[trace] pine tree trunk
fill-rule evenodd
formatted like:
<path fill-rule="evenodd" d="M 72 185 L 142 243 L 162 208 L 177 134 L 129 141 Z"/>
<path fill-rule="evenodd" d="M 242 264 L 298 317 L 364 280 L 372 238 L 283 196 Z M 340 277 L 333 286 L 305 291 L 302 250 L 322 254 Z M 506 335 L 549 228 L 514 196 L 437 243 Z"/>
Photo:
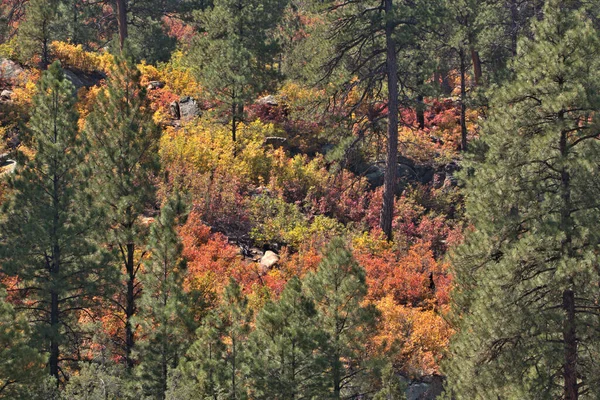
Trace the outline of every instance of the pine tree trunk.
<path fill-rule="evenodd" d="M 59 375 L 59 346 L 58 342 L 59 320 L 59 307 L 58 294 L 52 290 L 51 293 L 51 309 L 50 322 L 51 328 L 50 351 L 49 360 L 50 374 L 57 379 L 58 383 Z"/>
<path fill-rule="evenodd" d="M 135 262 L 134 257 L 135 247 L 133 243 L 129 243 L 127 246 L 127 258 L 126 262 L 127 276 L 127 286 L 126 309 L 126 364 L 129 369 L 133 368 L 134 364 L 132 357 L 132 351 L 135 343 L 132 319 L 135 313 Z"/>
<path fill-rule="evenodd" d="M 564 365 L 563 369 L 564 383 L 564 400 L 578 400 L 577 369 L 577 343 L 575 323 L 575 304 L 574 293 L 571 289 L 563 291 L 563 308 L 566 314 L 563 326 L 564 354 Z"/>
<path fill-rule="evenodd" d="M 473 67 L 475 83 L 477 86 L 481 83 L 482 73 L 481 62 L 479 54 L 472 46 L 471 48 L 471 55 Z"/>
<path fill-rule="evenodd" d="M 386 236 L 388 240 L 392 240 L 392 224 L 394 209 L 396 179 L 397 163 L 398 139 L 398 88 L 396 46 L 393 36 L 394 27 L 394 23 L 391 18 L 388 18 L 385 28 L 387 57 L 386 65 L 387 69 L 388 93 L 388 117 L 387 140 L 387 156 L 385 169 L 383 203 L 380 220 L 380 227 Z M 385 0 L 385 15 L 391 17 L 393 9 L 393 0 Z"/>
<path fill-rule="evenodd" d="M 425 125 L 425 119 L 424 112 L 425 110 L 423 100 L 425 99 L 421 93 L 421 88 L 424 82 L 421 72 L 419 71 L 417 75 L 417 90 L 420 92 L 417 96 L 416 117 L 417 123 L 419 129 L 424 129 Z M 419 70 L 421 69 L 422 63 L 418 61 L 417 66 Z"/>
<path fill-rule="evenodd" d="M 50 281 L 53 286 L 60 284 L 60 272 L 61 254 L 58 234 L 60 222 L 60 205 L 59 200 L 61 193 L 59 181 L 57 161 L 55 157 L 53 167 L 54 171 L 52 191 L 53 212 L 52 233 L 52 262 L 50 270 Z M 49 362 L 50 374 L 56 378 L 58 385 L 59 373 L 59 361 L 60 353 L 58 340 L 60 319 L 59 296 L 54 286 L 50 292 L 51 298 L 50 329 L 51 333 Z M 54 121 L 54 137 L 53 144 L 58 142 L 56 118 Z"/>
<path fill-rule="evenodd" d="M 232 118 L 231 125 L 232 141 L 235 147 L 235 145 L 237 138 L 237 105 L 235 101 L 234 101 L 232 105 Z M 234 152 L 235 154 L 235 149 Z"/>
<path fill-rule="evenodd" d="M 117 16 L 118 27 L 120 48 L 122 50 L 124 46 L 125 41 L 128 37 L 127 16 L 127 9 L 126 0 L 116 0 Z"/>
<path fill-rule="evenodd" d="M 467 151 L 467 145 L 468 147 L 467 138 L 466 115 L 466 79 L 465 75 L 466 71 L 464 50 L 462 48 L 460 51 L 460 88 L 461 96 L 460 94 L 461 110 L 460 114 L 461 136 L 461 149 L 463 152 Z"/>

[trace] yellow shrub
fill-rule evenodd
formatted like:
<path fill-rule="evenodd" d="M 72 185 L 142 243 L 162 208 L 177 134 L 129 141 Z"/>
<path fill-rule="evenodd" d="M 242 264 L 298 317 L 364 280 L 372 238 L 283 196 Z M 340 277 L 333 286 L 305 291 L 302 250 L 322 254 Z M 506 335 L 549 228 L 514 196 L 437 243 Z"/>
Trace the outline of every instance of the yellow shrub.
<path fill-rule="evenodd" d="M 90 52 L 85 51 L 81 45 L 74 45 L 66 42 L 54 41 L 51 45 L 55 56 L 61 63 L 65 67 L 71 67 L 86 72 L 103 71 L 108 72 L 114 62 L 112 55 L 106 52 L 102 53 Z"/>

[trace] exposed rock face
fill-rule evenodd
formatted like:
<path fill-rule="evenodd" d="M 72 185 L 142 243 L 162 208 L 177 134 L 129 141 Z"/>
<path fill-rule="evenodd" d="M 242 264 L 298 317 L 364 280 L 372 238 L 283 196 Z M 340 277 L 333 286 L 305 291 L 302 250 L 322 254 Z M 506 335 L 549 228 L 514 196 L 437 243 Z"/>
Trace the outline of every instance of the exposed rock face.
<path fill-rule="evenodd" d="M 10 100 L 13 93 L 11 90 L 3 90 L 0 94 L 0 101 L 8 101 Z"/>
<path fill-rule="evenodd" d="M 256 104 L 262 105 L 277 106 L 278 106 L 278 102 L 274 95 L 269 95 L 256 100 Z"/>
<path fill-rule="evenodd" d="M 66 78 L 72 83 L 76 90 L 84 87 L 88 88 L 99 84 L 104 77 L 101 73 L 94 73 L 88 74 L 80 72 L 76 72 L 65 68 L 64 73 Z"/>
<path fill-rule="evenodd" d="M 24 69 L 18 64 L 8 59 L 0 58 L 0 79 L 7 81 L 14 84 L 19 80 L 24 72 Z"/>
<path fill-rule="evenodd" d="M 425 376 L 418 380 L 407 381 L 406 398 L 408 400 L 435 400 L 443 391 L 443 384 L 444 378 L 441 376 L 433 375 L 431 376 Z"/>
<path fill-rule="evenodd" d="M 154 90 L 163 88 L 165 86 L 164 82 L 156 81 L 152 81 L 148 83 L 147 90 Z"/>
<path fill-rule="evenodd" d="M 185 121 L 190 120 L 200 115 L 200 110 L 196 100 L 191 97 L 185 97 L 180 99 L 179 104 L 180 119 Z"/>
<path fill-rule="evenodd" d="M 177 101 L 173 101 L 169 106 L 169 110 L 170 114 L 173 119 L 179 120 L 181 116 L 180 111 L 179 104 Z"/>
<path fill-rule="evenodd" d="M 277 254 L 272 251 L 269 250 L 265 252 L 260 261 L 261 273 L 265 274 L 266 273 L 271 269 L 278 263 L 280 258 Z"/>

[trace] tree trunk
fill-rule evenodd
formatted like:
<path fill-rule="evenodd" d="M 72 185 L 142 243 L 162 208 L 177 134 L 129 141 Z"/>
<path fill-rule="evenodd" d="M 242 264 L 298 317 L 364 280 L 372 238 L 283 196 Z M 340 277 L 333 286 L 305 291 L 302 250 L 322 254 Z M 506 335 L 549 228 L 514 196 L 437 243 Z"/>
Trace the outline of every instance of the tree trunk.
<path fill-rule="evenodd" d="M 124 46 L 125 41 L 128 37 L 127 16 L 127 9 L 126 0 L 116 0 L 117 16 L 119 39 L 120 49 L 122 50 Z"/>
<path fill-rule="evenodd" d="M 59 345 L 58 341 L 59 321 L 59 304 L 58 295 L 53 289 L 51 292 L 51 308 L 50 323 L 51 327 L 50 350 L 49 360 L 50 374 L 57 379 L 57 384 L 59 377 Z"/>
<path fill-rule="evenodd" d="M 465 56 L 464 51 L 462 48 L 460 51 L 460 94 L 461 110 L 460 114 L 461 134 L 461 149 L 463 152 L 467 151 L 467 138 L 466 115 L 466 87 L 465 68 L 466 70 L 465 61 Z"/>
<path fill-rule="evenodd" d="M 424 82 L 420 69 L 422 66 L 422 62 L 418 62 L 417 65 L 418 70 L 417 75 L 417 87 L 418 93 L 417 97 L 416 114 L 416 119 L 419 129 L 424 129 L 425 125 L 425 118 L 424 113 L 425 109 L 423 101 L 425 99 L 421 93 L 421 89 Z"/>
<path fill-rule="evenodd" d="M 132 319 L 135 314 L 135 262 L 134 257 L 135 247 L 133 243 L 129 243 L 127 246 L 127 258 L 126 262 L 127 276 L 127 286 L 126 309 L 126 364 L 128 369 L 133 368 L 134 364 L 132 357 L 132 352 L 135 342 L 134 335 L 134 331 Z"/>
<path fill-rule="evenodd" d="M 564 383 L 564 400 L 578 400 L 577 369 L 577 343 L 575 323 L 575 305 L 574 292 L 569 289 L 563 292 L 563 308 L 566 314 L 563 326 L 564 354 L 564 365 L 563 369 Z"/>
<path fill-rule="evenodd" d="M 476 86 L 480 85 L 482 76 L 481 60 L 480 59 L 479 53 L 472 46 L 471 49 L 471 55 L 473 67 L 475 83 Z"/>
<path fill-rule="evenodd" d="M 396 182 L 398 139 L 398 83 L 397 70 L 396 47 L 393 36 L 394 26 L 394 22 L 391 18 L 393 10 L 393 0 L 385 0 L 385 12 L 388 17 L 385 28 L 387 57 L 386 66 L 387 70 L 388 96 L 388 116 L 387 139 L 387 154 L 385 170 L 383 202 L 380 220 L 380 227 L 385 234 L 388 240 L 392 241 L 392 223 L 394 211 L 394 206 Z"/>

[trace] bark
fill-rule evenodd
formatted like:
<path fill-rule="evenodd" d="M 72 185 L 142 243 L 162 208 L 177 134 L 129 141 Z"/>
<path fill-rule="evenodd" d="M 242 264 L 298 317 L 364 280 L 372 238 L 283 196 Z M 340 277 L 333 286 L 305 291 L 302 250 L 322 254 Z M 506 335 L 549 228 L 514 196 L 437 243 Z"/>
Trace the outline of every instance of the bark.
<path fill-rule="evenodd" d="M 388 116 L 387 139 L 387 154 L 384 181 L 384 186 L 383 203 L 380 220 L 380 227 L 385 234 L 388 240 L 392 240 L 392 223 L 394 208 L 397 164 L 398 138 L 398 83 L 397 70 L 396 47 L 395 41 L 393 37 L 394 23 L 392 19 L 388 18 L 385 28 L 387 61 L 386 59 L 386 68 L 388 88 Z M 385 11 L 386 15 L 391 16 L 393 9 L 393 0 L 385 0 Z"/>
<path fill-rule="evenodd" d="M 465 68 L 466 70 L 465 61 L 465 57 L 464 50 L 460 49 L 460 96 L 461 110 L 460 114 L 461 134 L 461 151 L 466 152 L 468 147 L 467 138 L 466 115 L 466 87 Z"/>
<path fill-rule="evenodd" d="M 423 101 L 424 99 L 423 95 L 420 92 L 424 82 L 420 70 L 417 75 L 417 89 L 420 93 L 417 95 L 416 118 L 419 129 L 424 129 L 425 125 L 425 118 L 424 113 L 425 109 Z M 422 66 L 421 61 L 416 65 L 419 70 Z"/>
<path fill-rule="evenodd" d="M 478 51 L 477 51 L 473 48 L 471 48 L 471 55 L 473 67 L 475 83 L 478 86 L 481 82 L 482 74 L 482 70 L 480 57 Z"/>
<path fill-rule="evenodd" d="M 126 0 L 116 0 L 117 16 L 118 28 L 120 49 L 122 50 L 124 46 L 125 41 L 128 37 L 127 16 L 127 7 Z"/>
<path fill-rule="evenodd" d="M 564 385 L 564 400 L 578 400 L 577 369 L 577 343 L 575 323 L 575 299 L 574 292 L 569 289 L 563 292 L 563 308 L 566 314 L 563 326 L 564 354 L 564 365 L 563 369 Z"/>
<path fill-rule="evenodd" d="M 136 309 L 135 302 L 135 262 L 134 257 L 135 247 L 133 243 L 129 243 L 127 246 L 127 258 L 126 262 L 127 278 L 126 316 L 126 364 L 129 369 L 133 368 L 134 364 L 132 357 L 132 351 L 135 343 L 134 330 L 132 319 L 135 314 Z"/>

